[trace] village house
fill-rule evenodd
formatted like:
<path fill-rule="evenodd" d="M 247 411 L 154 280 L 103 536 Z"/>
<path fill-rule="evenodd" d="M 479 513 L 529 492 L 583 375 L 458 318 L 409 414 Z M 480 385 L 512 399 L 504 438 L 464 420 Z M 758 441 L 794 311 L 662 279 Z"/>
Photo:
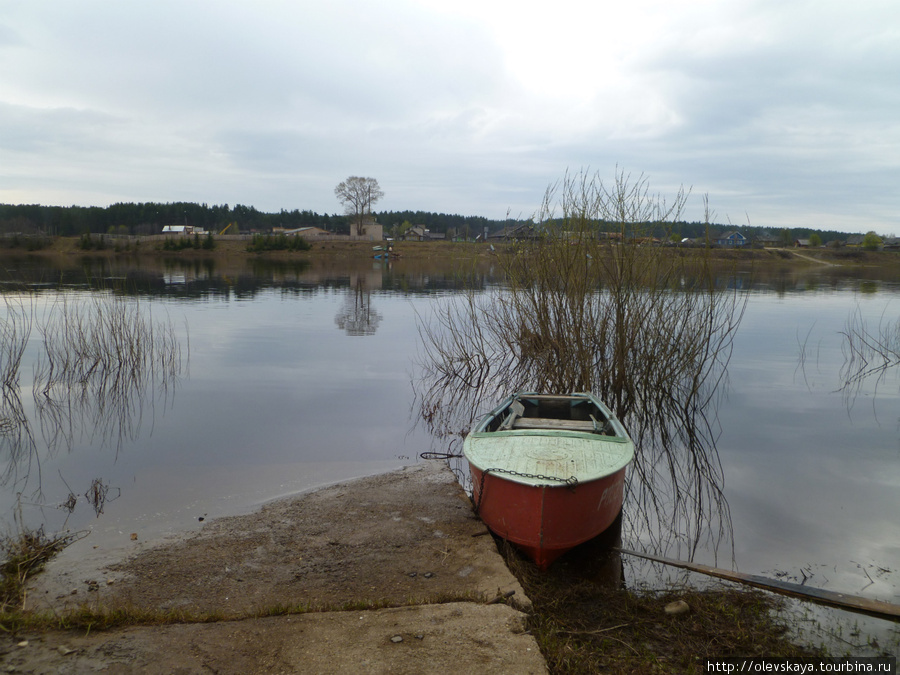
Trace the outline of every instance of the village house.
<path fill-rule="evenodd" d="M 406 230 L 402 235 L 402 239 L 408 241 L 424 241 L 428 233 L 428 229 L 421 225 L 416 225 Z"/>
<path fill-rule="evenodd" d="M 442 240 L 446 239 L 445 233 L 437 232 L 433 232 L 423 225 L 415 225 L 404 232 L 401 236 L 402 239 L 406 241 L 425 241 Z"/>
<path fill-rule="evenodd" d="M 715 240 L 715 244 L 724 247 L 741 247 L 749 243 L 748 239 L 743 235 L 736 231 L 731 231 L 719 236 Z"/>
<path fill-rule="evenodd" d="M 273 228 L 273 234 L 283 234 L 287 236 L 300 236 L 308 240 L 313 240 L 317 238 L 328 236 L 329 238 L 333 234 L 321 228 L 310 226 L 289 229 L 278 227 Z"/>
<path fill-rule="evenodd" d="M 488 240 L 518 241 L 525 240 L 532 240 L 540 238 L 543 234 L 535 226 L 526 224 L 521 225 L 506 227 L 494 233 L 488 234 Z"/>
<path fill-rule="evenodd" d="M 778 246 L 781 242 L 781 238 L 775 235 L 768 233 L 764 233 L 756 236 L 755 241 L 760 245 L 764 247 L 773 247 Z"/>
<path fill-rule="evenodd" d="M 162 234 L 167 235 L 205 235 L 209 232 L 202 227 L 189 225 L 167 225 L 162 228 Z"/>

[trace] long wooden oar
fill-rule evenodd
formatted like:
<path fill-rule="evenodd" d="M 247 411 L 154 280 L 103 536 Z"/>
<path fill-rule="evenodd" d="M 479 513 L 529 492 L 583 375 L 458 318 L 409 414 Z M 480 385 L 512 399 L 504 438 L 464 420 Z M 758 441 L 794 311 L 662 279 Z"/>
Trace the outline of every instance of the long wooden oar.
<path fill-rule="evenodd" d="M 900 621 L 900 605 L 847 594 L 839 593 L 788 582 L 779 581 L 756 575 L 746 574 L 709 566 L 660 557 L 621 548 L 614 548 L 621 553 L 688 570 L 760 588 L 785 595 L 809 600 L 813 602 L 893 621 Z"/>

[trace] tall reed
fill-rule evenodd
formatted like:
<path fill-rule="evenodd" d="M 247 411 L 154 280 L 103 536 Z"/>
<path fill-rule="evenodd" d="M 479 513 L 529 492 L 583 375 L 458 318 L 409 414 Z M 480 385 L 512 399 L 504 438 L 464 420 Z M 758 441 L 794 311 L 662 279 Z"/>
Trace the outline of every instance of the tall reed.
<path fill-rule="evenodd" d="M 43 353 L 35 369 L 33 388 L 42 429 L 51 447 L 61 438 L 71 443 L 74 428 L 91 429 L 92 438 L 116 439 L 117 449 L 123 440 L 133 438 L 141 423 L 146 403 L 152 405 L 159 399 L 166 401 L 173 385 L 183 372 L 184 364 L 179 340 L 170 321 L 155 321 L 151 309 L 146 309 L 136 300 L 106 292 L 79 298 L 60 295 L 39 327 L 43 343 Z"/>
<path fill-rule="evenodd" d="M 33 478 L 37 486 L 27 492 L 34 498 L 42 494 L 40 466 L 43 454 L 71 448 L 78 439 L 86 438 L 92 443 L 113 444 L 118 452 L 124 440 L 135 438 L 148 409 L 152 414 L 157 403 L 170 404 L 172 389 L 187 368 L 187 358 L 171 321 L 157 321 L 150 310 L 134 299 L 108 291 L 82 295 L 59 292 L 41 313 L 35 310 L 34 299 L 19 301 L 5 294 L 6 310 L 0 321 L 0 485 L 24 483 Z M 32 366 L 32 405 L 24 405 L 20 376 L 26 361 Z M 35 328 L 41 341 L 31 340 Z M 28 350 L 34 358 L 25 357 Z"/>
<path fill-rule="evenodd" d="M 28 297 L 16 294 L 4 294 L 3 316 L 0 320 L 0 484 L 18 480 L 19 472 L 31 473 L 33 466 L 39 471 L 35 453 L 35 441 L 30 423 L 19 394 L 19 384 L 21 367 L 34 325 L 34 306 Z"/>
<path fill-rule="evenodd" d="M 848 317 L 842 334 L 843 338 L 842 349 L 844 357 L 844 363 L 840 374 L 841 384 L 840 389 L 844 396 L 848 406 L 852 405 L 865 382 L 874 379 L 876 392 L 886 376 L 894 368 L 900 366 L 900 320 L 891 323 L 883 318 L 873 329 L 857 307 Z"/>

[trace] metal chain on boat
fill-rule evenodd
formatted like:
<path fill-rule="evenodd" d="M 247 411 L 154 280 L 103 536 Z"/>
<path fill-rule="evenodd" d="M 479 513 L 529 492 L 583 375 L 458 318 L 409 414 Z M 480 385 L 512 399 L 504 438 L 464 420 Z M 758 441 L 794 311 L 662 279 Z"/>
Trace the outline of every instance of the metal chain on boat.
<path fill-rule="evenodd" d="M 511 469 L 493 468 L 486 468 L 482 473 L 478 493 L 478 499 L 474 506 L 474 510 L 476 514 L 479 512 L 481 502 L 483 495 L 484 484 L 488 473 L 500 473 L 525 478 L 540 480 L 554 481 L 566 484 L 570 490 L 574 490 L 578 483 L 577 477 L 573 476 L 566 478 L 541 474 L 532 474 L 516 471 Z"/>

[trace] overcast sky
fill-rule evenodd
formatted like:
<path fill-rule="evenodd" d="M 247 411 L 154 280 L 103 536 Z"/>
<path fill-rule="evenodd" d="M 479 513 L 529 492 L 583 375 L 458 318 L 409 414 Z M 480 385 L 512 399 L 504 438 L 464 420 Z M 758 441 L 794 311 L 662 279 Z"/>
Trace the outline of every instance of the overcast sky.
<path fill-rule="evenodd" d="M 0 0 L 0 202 L 103 206 L 120 201 L 240 203 L 266 211 L 307 209 L 322 213 L 342 212 L 332 190 L 349 175 L 374 176 L 386 195 L 375 210 L 410 209 L 500 218 L 532 216 L 548 186 L 568 172 L 589 169 L 610 180 L 617 168 L 648 176 L 652 190 L 671 195 L 680 184 L 692 190 L 686 218 L 701 219 L 704 193 L 720 222 L 774 227 L 799 226 L 900 235 L 900 3 L 895 0 L 681 0 L 555 0 L 551 4 L 490 0 L 322 0 L 314 1 Z"/>

